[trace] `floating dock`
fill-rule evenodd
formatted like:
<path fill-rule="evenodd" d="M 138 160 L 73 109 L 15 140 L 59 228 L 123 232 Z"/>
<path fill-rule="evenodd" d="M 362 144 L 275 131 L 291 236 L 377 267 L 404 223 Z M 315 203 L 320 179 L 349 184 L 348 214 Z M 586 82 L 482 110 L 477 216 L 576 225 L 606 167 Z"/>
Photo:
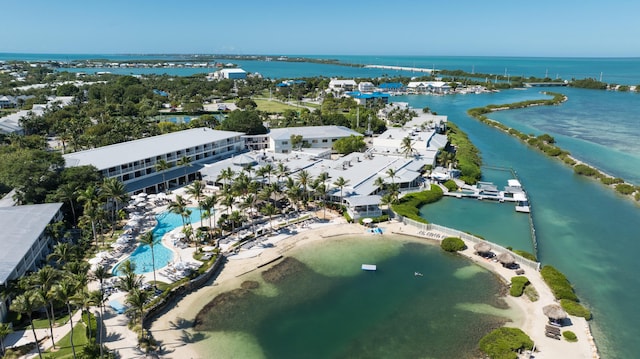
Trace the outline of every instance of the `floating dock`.
<path fill-rule="evenodd" d="M 362 264 L 361 269 L 367 271 L 375 271 L 377 270 L 377 266 L 372 264 Z"/>

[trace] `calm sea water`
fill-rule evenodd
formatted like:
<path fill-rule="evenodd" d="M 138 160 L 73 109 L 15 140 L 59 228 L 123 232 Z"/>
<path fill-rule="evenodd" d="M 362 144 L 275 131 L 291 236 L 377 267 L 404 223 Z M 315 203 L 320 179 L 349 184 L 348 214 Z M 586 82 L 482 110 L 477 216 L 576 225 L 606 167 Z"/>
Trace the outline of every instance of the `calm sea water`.
<path fill-rule="evenodd" d="M 483 333 L 504 323 L 510 313 L 501 309 L 496 295 L 502 286 L 494 275 L 458 256 L 444 255 L 438 246 L 384 240 L 384 236 L 374 240 L 355 238 L 344 240 L 328 246 L 324 243 L 318 243 L 293 256 L 303 264 L 288 270 L 289 274 L 282 281 L 265 283 L 256 272 L 251 279 L 261 282 L 259 288 L 217 304 L 205 319 L 206 340 L 199 347 L 215 348 L 220 357 L 271 358 L 471 358 Z M 377 272 L 365 272 L 360 269 L 361 263 L 377 263 Z M 413 275 L 415 271 L 422 272 L 422 277 Z M 245 345 L 236 345 L 235 341 L 243 341 Z"/>
<path fill-rule="evenodd" d="M 299 55 L 306 58 L 337 59 L 343 63 L 363 65 L 371 64 L 438 69 L 461 70 L 471 73 L 499 74 L 503 75 L 544 77 L 568 79 L 595 78 L 610 83 L 633 85 L 640 85 L 640 58 L 557 58 L 535 57 L 486 57 L 460 56 L 456 57 L 440 56 L 342 56 L 320 55 Z M 289 78 L 318 76 L 339 77 L 418 76 L 422 74 L 402 71 L 372 69 L 308 63 L 294 63 L 275 61 L 266 62 L 262 61 L 226 60 L 219 61 L 236 63 L 247 71 L 253 73 L 257 72 L 268 78 Z M 117 61 L 150 60 L 155 59 L 170 61 L 184 59 L 184 55 L 87 54 L 34 54 L 0 53 L 0 61 L 19 60 L 37 61 L 52 60 L 67 62 L 75 60 L 106 59 Z M 191 74 L 211 72 L 211 69 L 83 69 L 74 71 L 92 72 L 101 71 L 109 71 L 120 74 L 132 74 L 163 73 L 186 76 Z M 189 58 L 194 62 L 198 60 Z"/>
<path fill-rule="evenodd" d="M 538 240 L 539 258 L 543 263 L 555 266 L 567 275 L 574 285 L 579 296 L 594 313 L 593 330 L 604 358 L 625 358 L 636 357 L 635 342 L 640 332 L 637 326 L 640 316 L 637 304 L 640 299 L 640 279 L 632 272 L 637 262 L 636 254 L 640 249 L 640 209 L 637 204 L 620 196 L 597 182 L 574 174 L 572 170 L 560 162 L 531 149 L 517 140 L 470 118 L 465 113 L 466 109 L 491 104 L 507 103 L 543 96 L 536 90 L 531 89 L 524 91 L 512 90 L 496 94 L 457 96 L 411 96 L 394 98 L 420 108 L 427 106 L 441 114 L 445 114 L 465 131 L 480 150 L 485 164 L 512 168 L 518 173 L 532 201 L 534 222 Z M 616 133 L 638 133 L 637 97 L 633 94 L 567 89 L 554 89 L 569 94 L 569 101 L 559 106 L 507 111 L 490 116 L 535 132 L 546 132 L 557 138 L 560 144 L 590 163 L 604 163 L 608 173 L 631 179 L 640 178 L 640 168 L 637 164 L 640 156 L 634 136 L 612 135 L 607 126 L 620 126 Z M 502 233 L 511 233 L 511 223 L 503 220 L 496 214 L 495 220 L 480 220 L 488 217 L 487 210 L 481 203 L 471 201 L 464 212 L 458 209 L 457 215 L 440 215 L 435 222 L 485 235 L 486 221 L 491 221 L 497 239 Z M 459 202 L 449 200 L 434 205 L 434 209 L 423 209 L 427 218 L 439 208 L 447 209 Z M 606 142 L 615 137 L 615 149 Z"/>

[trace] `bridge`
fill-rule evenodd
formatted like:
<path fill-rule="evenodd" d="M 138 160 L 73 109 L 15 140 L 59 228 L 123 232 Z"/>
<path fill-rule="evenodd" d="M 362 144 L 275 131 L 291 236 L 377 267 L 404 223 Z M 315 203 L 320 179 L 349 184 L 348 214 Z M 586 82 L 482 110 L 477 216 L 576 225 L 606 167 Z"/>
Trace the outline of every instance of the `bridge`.
<path fill-rule="evenodd" d="M 557 87 L 561 86 L 564 87 L 570 85 L 566 82 L 525 82 L 524 85 L 526 87 Z"/>

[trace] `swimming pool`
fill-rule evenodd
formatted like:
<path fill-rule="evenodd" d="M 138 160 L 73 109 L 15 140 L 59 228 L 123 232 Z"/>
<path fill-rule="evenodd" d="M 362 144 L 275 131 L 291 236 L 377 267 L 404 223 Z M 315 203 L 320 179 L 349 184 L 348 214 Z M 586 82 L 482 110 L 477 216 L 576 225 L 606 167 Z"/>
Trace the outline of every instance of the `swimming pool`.
<path fill-rule="evenodd" d="M 182 219 L 180 215 L 166 211 L 156 215 L 157 224 L 152 231 L 154 240 L 154 246 L 153 257 L 155 257 L 155 266 L 156 270 L 164 267 L 170 263 L 173 258 L 173 251 L 163 245 L 161 241 L 162 237 L 168 232 L 178 227 L 182 226 Z M 150 246 L 146 245 L 142 245 L 137 247 L 131 255 L 127 259 L 131 260 L 136 265 L 135 274 L 141 274 L 151 272 L 153 269 L 152 255 Z M 192 212 L 189 219 L 189 223 L 199 222 L 201 216 L 198 208 L 189 208 Z M 113 275 L 118 275 L 119 264 L 112 271 Z"/>

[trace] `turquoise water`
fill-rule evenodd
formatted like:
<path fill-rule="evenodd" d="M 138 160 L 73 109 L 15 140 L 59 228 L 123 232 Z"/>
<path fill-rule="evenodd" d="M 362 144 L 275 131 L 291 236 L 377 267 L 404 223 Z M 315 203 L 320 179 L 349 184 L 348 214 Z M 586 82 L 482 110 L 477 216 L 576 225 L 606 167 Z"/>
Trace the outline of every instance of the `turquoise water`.
<path fill-rule="evenodd" d="M 153 271 L 153 259 L 155 259 L 155 266 L 156 270 L 164 267 L 172 261 L 173 257 L 173 251 L 163 245 L 161 241 L 165 234 L 183 225 L 181 216 L 172 212 L 166 211 L 156 215 L 157 224 L 152 231 L 154 240 L 153 255 L 149 245 L 141 245 L 136 248 L 128 258 L 136 265 L 135 274 L 143 274 Z M 188 222 L 193 223 L 200 220 L 200 212 L 198 208 L 189 208 L 192 212 Z M 113 270 L 114 275 L 118 273 L 118 265 Z"/>
<path fill-rule="evenodd" d="M 609 83 L 633 85 L 640 84 L 640 58 L 556 58 L 522 57 L 460 56 L 362 56 L 302 55 L 307 58 L 336 59 L 344 63 L 357 64 L 378 64 L 396 66 L 459 70 L 471 73 L 507 74 L 513 76 L 531 76 L 569 79 L 576 78 L 597 78 Z M 404 71 L 384 70 L 332 65 L 270 61 L 257 61 L 233 60 L 248 72 L 257 72 L 268 78 L 289 78 L 319 76 L 333 77 L 337 76 L 348 77 L 372 77 L 417 76 L 421 74 Z M 68 61 L 102 58 L 117 61 L 126 61 L 159 59 L 167 61 L 181 59 L 180 55 L 58 54 L 30 54 L 0 53 L 0 61 L 16 60 L 41 61 L 47 60 Z M 107 71 L 117 74 L 165 74 L 183 76 L 188 76 L 199 73 L 212 72 L 216 69 L 185 68 L 155 69 L 71 69 L 67 71 L 93 73 L 99 71 Z"/>
<path fill-rule="evenodd" d="M 635 342 L 640 332 L 637 324 L 640 320 L 637 304 L 640 299 L 640 278 L 633 273 L 637 262 L 636 255 L 640 250 L 639 233 L 640 213 L 638 205 L 596 182 L 574 174 L 573 170 L 561 163 L 527 147 L 519 141 L 466 116 L 466 109 L 493 103 L 508 103 L 541 96 L 535 89 L 525 91 L 507 91 L 486 96 L 417 96 L 394 98 L 399 101 L 408 101 L 414 106 L 420 108 L 427 106 L 439 113 L 445 114 L 465 131 L 480 150 L 484 163 L 496 166 L 511 167 L 517 171 L 532 201 L 534 222 L 538 240 L 539 257 L 543 264 L 551 264 L 568 276 L 582 301 L 592 310 L 594 317 L 592 324 L 595 337 L 604 358 L 635 358 Z M 632 162 L 606 160 L 613 152 L 600 151 L 604 146 L 596 142 L 610 137 L 606 127 L 613 121 L 608 113 L 617 113 L 618 124 L 626 128 L 618 132 L 637 132 L 637 115 L 633 96 L 619 96 L 627 101 L 609 101 L 613 93 L 602 91 L 576 91 L 571 93 L 568 104 L 536 109 L 546 113 L 545 132 L 564 141 L 562 134 L 550 131 L 554 123 L 569 122 L 581 111 L 581 107 L 570 110 L 572 99 L 590 103 L 589 107 L 600 107 L 599 111 L 589 112 L 595 117 L 584 124 L 580 121 L 574 125 L 575 130 L 590 131 L 591 137 L 580 140 L 586 150 L 581 154 L 590 163 L 601 161 L 609 164 L 608 172 L 619 174 L 627 172 L 638 177 L 639 168 Z M 527 124 L 543 120 L 537 116 L 525 116 L 531 109 L 503 111 L 490 117 Z M 463 228 L 481 212 L 474 210 L 465 215 L 450 216 L 446 219 L 449 226 Z M 628 144 L 629 149 L 638 146 L 636 142 Z M 637 156 L 638 152 L 632 151 L 629 156 Z M 598 129 L 592 128 L 593 124 L 600 124 Z"/>
<path fill-rule="evenodd" d="M 497 295 L 502 285 L 494 275 L 457 255 L 445 255 L 437 246 L 384 240 L 386 235 L 377 240 L 353 238 L 330 244 L 318 243 L 293 256 L 304 264 L 289 270 L 289 275 L 282 281 L 265 284 L 257 272 L 252 278 L 261 281 L 260 288 L 248 291 L 244 296 L 236 296 L 233 301 L 219 304 L 205 317 L 206 340 L 201 347 L 214 348 L 220 357 L 271 358 L 472 358 L 479 339 L 487 332 L 504 322 L 508 314 L 498 308 Z M 361 263 L 376 263 L 378 269 L 375 273 L 360 270 Z M 422 278 L 413 274 L 417 271 L 423 273 Z M 239 345 L 227 345 L 237 339 Z"/>

